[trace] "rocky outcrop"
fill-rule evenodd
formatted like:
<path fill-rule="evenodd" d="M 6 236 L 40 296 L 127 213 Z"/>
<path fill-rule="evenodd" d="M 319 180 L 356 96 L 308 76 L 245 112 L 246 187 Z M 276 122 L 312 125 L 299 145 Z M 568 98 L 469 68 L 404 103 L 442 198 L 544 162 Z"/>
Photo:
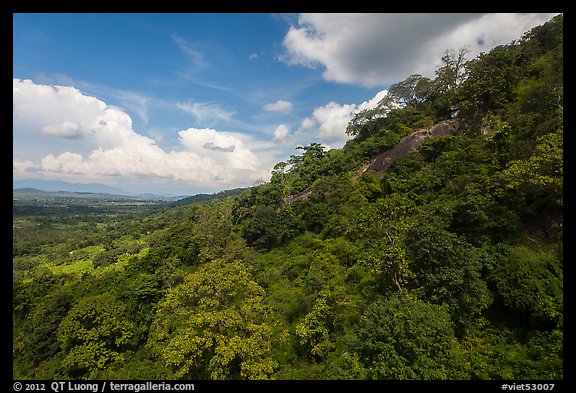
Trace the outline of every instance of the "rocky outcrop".
<path fill-rule="evenodd" d="M 383 175 L 389 168 L 396 159 L 406 156 L 410 152 L 415 150 L 424 142 L 430 138 L 454 133 L 458 126 L 458 119 L 452 119 L 450 120 L 446 120 L 435 125 L 431 128 L 427 130 L 423 129 L 416 131 L 404 138 L 393 148 L 376 156 L 364 169 L 361 174 L 368 172 L 372 172 L 378 175 Z"/>
<path fill-rule="evenodd" d="M 305 189 L 305 190 L 299 193 L 294 195 L 290 195 L 284 198 L 283 199 L 283 205 L 289 205 L 294 202 L 300 200 L 307 200 L 310 196 L 312 192 L 313 191 L 309 189 Z"/>
<path fill-rule="evenodd" d="M 381 177 L 389 168 L 395 160 L 405 156 L 412 151 L 416 150 L 422 143 L 431 138 L 454 133 L 458 129 L 459 121 L 456 117 L 456 119 L 445 120 L 436 124 L 431 129 L 421 129 L 416 131 L 404 138 L 393 148 L 376 156 L 371 162 L 363 167 L 359 172 L 358 177 L 367 172 L 372 172 Z M 294 202 L 300 200 L 308 200 L 312 193 L 312 189 L 307 189 L 297 194 L 287 196 L 283 200 L 283 205 L 289 205 Z"/>

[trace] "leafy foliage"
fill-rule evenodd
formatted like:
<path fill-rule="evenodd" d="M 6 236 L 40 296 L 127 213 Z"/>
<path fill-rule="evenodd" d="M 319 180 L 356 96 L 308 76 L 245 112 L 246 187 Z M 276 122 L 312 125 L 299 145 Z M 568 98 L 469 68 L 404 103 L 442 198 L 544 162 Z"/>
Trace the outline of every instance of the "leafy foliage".
<path fill-rule="evenodd" d="M 275 165 L 270 183 L 213 195 L 192 197 L 169 206 L 96 206 L 75 201 L 74 215 L 63 214 L 57 202 L 48 209 L 15 204 L 13 215 L 13 361 L 15 379 L 486 379 L 563 379 L 563 18 L 561 14 L 517 40 L 467 61 L 467 48 L 445 52 L 434 80 L 414 74 L 390 87 L 388 96 L 374 109 L 358 112 L 345 130 L 351 138 L 342 149 L 328 150 L 318 143 L 297 147 L 301 153 Z M 414 134 L 425 138 L 417 149 L 400 155 L 383 172 L 366 171 L 373 159 Z M 449 123 L 456 128 L 445 135 L 431 135 L 434 124 Z"/>
<path fill-rule="evenodd" d="M 342 365 L 338 373 L 343 373 L 344 378 L 359 373 L 369 379 L 440 379 L 457 378 L 462 361 L 456 351 L 456 340 L 449 316 L 442 308 L 404 297 L 374 302 L 366 310 L 359 325 L 357 337 L 346 353 L 345 360 L 354 359 L 355 363 Z M 350 366 L 356 369 L 352 372 L 345 369 Z"/>
<path fill-rule="evenodd" d="M 124 313 L 122 304 L 110 295 L 100 295 L 91 297 L 85 297 L 75 304 L 60 324 L 57 331 L 58 341 L 65 355 L 62 364 L 63 371 L 67 377 L 77 378 L 81 377 L 88 378 L 96 378 L 98 371 L 108 368 L 113 363 L 124 361 L 123 352 L 131 348 L 134 326 Z"/>
<path fill-rule="evenodd" d="M 162 360 L 172 371 L 175 378 L 198 378 L 221 379 L 233 378 L 258 379 L 268 378 L 274 369 L 275 363 L 269 356 L 270 347 L 269 340 L 270 328 L 266 322 L 266 311 L 262 301 L 264 292 L 260 286 L 253 281 L 241 262 L 228 262 L 216 260 L 203 266 L 193 273 L 187 276 L 182 284 L 168 293 L 160 305 L 151 329 L 149 344 Z"/>

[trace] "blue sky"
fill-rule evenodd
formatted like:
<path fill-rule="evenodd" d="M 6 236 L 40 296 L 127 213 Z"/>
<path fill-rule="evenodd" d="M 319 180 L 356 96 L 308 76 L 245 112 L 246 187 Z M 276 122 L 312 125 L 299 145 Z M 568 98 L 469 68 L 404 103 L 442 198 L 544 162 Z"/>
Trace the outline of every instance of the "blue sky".
<path fill-rule="evenodd" d="M 500 44 L 509 43 L 533 27 L 549 20 L 553 14 L 128 14 L 15 14 L 13 18 L 13 179 L 38 178 L 82 182 L 99 182 L 134 192 L 152 192 L 166 195 L 202 193 L 247 186 L 268 180 L 274 164 L 298 153 L 294 147 L 318 141 L 328 148 L 339 148 L 346 142 L 345 125 L 358 110 L 374 106 L 389 86 L 415 73 L 433 77 L 444 51 L 470 45 L 469 59 Z"/>

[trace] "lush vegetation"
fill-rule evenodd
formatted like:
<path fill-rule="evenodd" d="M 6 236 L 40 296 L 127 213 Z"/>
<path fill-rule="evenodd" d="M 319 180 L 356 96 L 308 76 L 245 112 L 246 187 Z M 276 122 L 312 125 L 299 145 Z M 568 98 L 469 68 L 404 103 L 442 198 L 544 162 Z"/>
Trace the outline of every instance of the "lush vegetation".
<path fill-rule="evenodd" d="M 41 214 L 27 209 L 14 214 L 13 283 L 13 338 L 14 378 L 26 379 L 563 379 L 563 19 L 561 15 L 516 41 L 466 61 L 466 48 L 445 53 L 434 80 L 416 74 L 390 87 L 390 95 L 375 109 L 357 114 L 346 130 L 353 137 L 342 149 L 326 151 L 319 143 L 300 148 L 302 153 L 276 165 L 269 183 L 245 190 L 154 209 L 135 207 L 131 210 Z M 361 172 L 370 160 L 418 129 L 428 129 L 449 116 L 458 109 L 456 133 L 427 139 L 417 150 L 397 159 L 386 172 Z"/>

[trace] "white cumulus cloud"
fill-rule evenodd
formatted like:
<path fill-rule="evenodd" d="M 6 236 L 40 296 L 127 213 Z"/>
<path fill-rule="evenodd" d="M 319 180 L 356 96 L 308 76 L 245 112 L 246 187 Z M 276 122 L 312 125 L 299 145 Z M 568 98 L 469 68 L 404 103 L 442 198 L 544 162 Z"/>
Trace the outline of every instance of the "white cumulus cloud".
<path fill-rule="evenodd" d="M 348 123 L 351 119 L 354 111 L 357 105 L 351 104 L 340 105 L 335 102 L 331 102 L 326 105 L 314 109 L 311 120 L 315 127 L 318 131 L 317 135 L 320 140 L 330 144 L 337 141 L 344 139 L 344 132 Z"/>
<path fill-rule="evenodd" d="M 173 150 L 164 150 L 152 139 L 142 135 L 133 129 L 130 116 L 118 108 L 113 107 L 72 87 L 64 87 L 36 84 L 29 80 L 13 79 L 13 136 L 13 178 L 28 178 L 34 171 L 34 176 L 80 182 L 99 181 L 125 186 L 134 184 L 142 188 L 144 184 L 169 186 L 177 181 L 181 189 L 185 187 L 202 190 L 213 190 L 250 185 L 269 178 L 269 171 L 256 155 L 249 147 L 250 140 L 247 136 L 235 132 L 190 128 L 179 131 L 179 147 Z"/>
<path fill-rule="evenodd" d="M 363 110 L 375 108 L 380 100 L 387 94 L 387 90 L 380 91 L 372 98 L 359 104 L 339 104 L 335 102 L 331 102 L 323 106 L 315 108 L 311 116 L 303 119 L 297 132 L 299 136 L 314 140 L 326 145 L 331 148 L 341 148 L 350 137 L 345 133 L 348 124 L 355 114 Z"/>
<path fill-rule="evenodd" d="M 481 52 L 487 52 L 496 45 L 509 43 L 530 29 L 549 20 L 554 14 L 548 13 L 483 14 L 469 13 L 409 13 L 329 14 L 300 14 L 296 25 L 290 28 L 283 41 L 286 51 L 281 59 L 287 63 L 311 67 L 322 67 L 325 80 L 373 87 L 396 83 L 415 73 L 433 77 L 442 56 L 446 50 L 453 49 L 457 50 L 466 45 L 470 46 L 469 58 L 473 58 Z"/>
<path fill-rule="evenodd" d="M 182 145 L 186 147 L 187 151 L 194 153 L 196 155 L 213 161 L 213 166 L 223 166 L 232 169 L 244 169 L 253 171 L 257 171 L 260 164 L 258 157 L 244 145 L 244 143 L 239 134 L 227 132 L 221 132 L 211 129 L 204 129 L 188 128 L 190 129 L 179 131 Z"/>
<path fill-rule="evenodd" d="M 290 136 L 290 128 L 287 124 L 281 124 L 276 127 L 276 128 L 274 132 L 274 142 L 278 144 L 286 144 L 291 143 L 293 142 L 291 137 Z"/>
<path fill-rule="evenodd" d="M 292 107 L 292 103 L 288 101 L 282 100 L 278 100 L 277 102 L 271 103 L 265 105 L 264 108 L 266 111 L 285 112 L 291 111 Z"/>

